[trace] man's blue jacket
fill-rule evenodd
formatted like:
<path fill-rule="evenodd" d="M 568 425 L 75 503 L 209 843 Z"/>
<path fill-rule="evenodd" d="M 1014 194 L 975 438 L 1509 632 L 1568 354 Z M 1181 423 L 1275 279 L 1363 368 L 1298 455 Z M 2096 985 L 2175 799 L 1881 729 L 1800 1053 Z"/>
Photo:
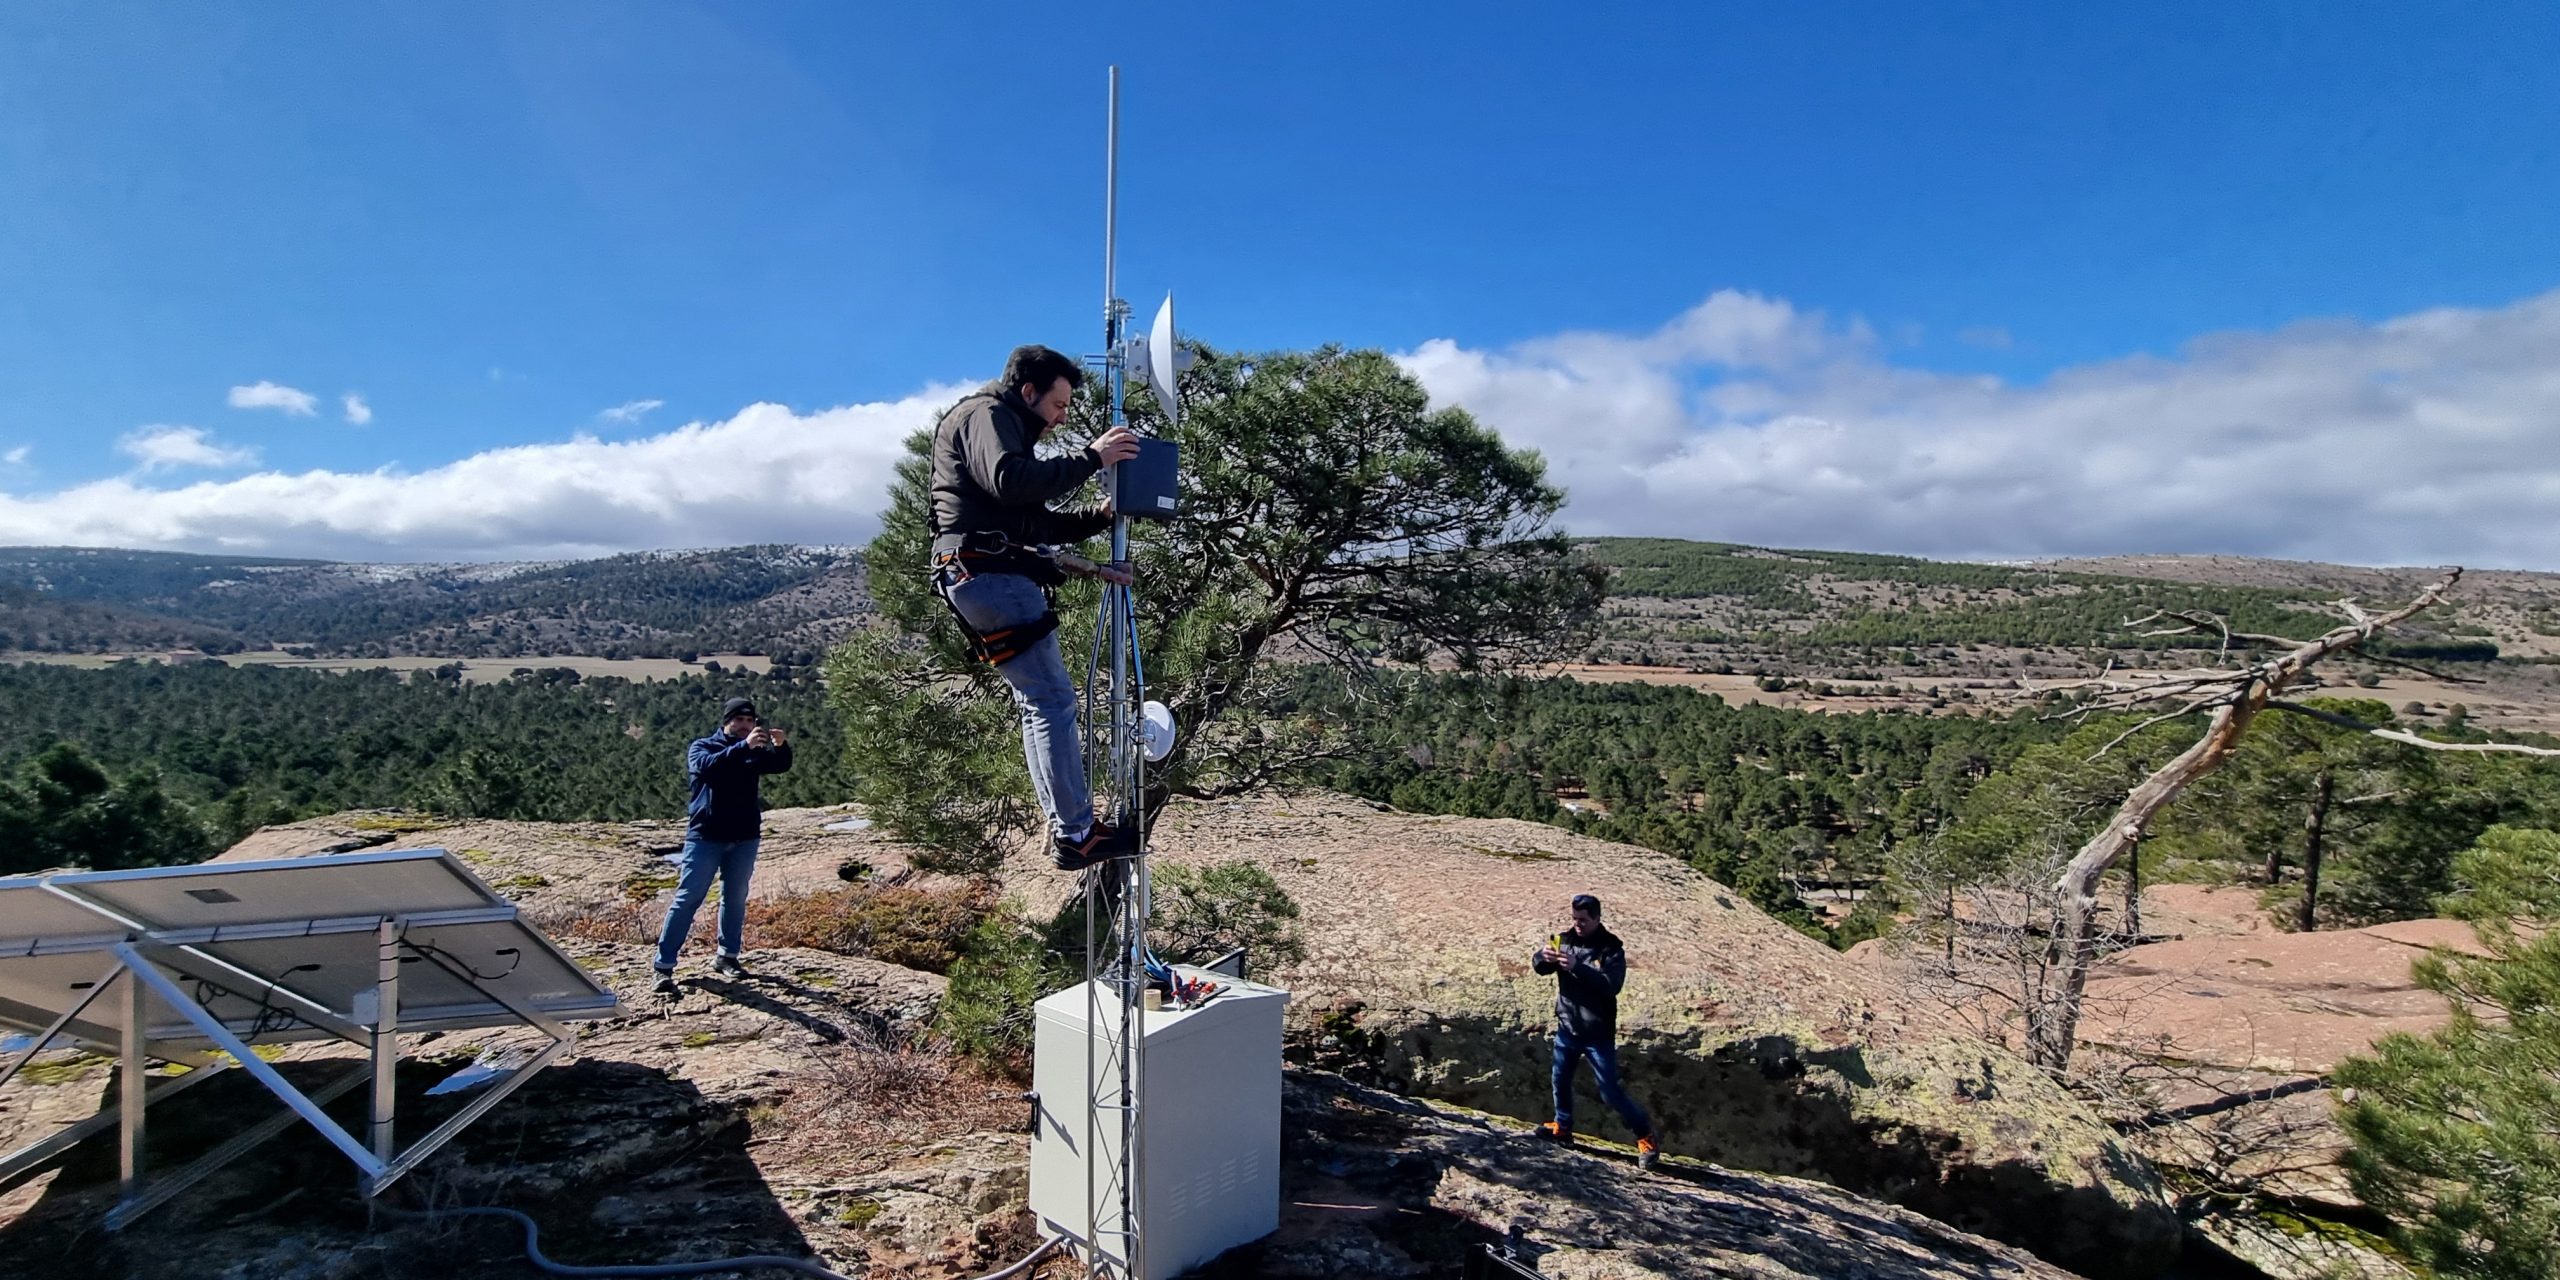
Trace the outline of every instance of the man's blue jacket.
<path fill-rule="evenodd" d="M 761 804 L 759 779 L 762 775 L 788 772 L 792 759 L 791 747 L 750 748 L 745 739 L 718 732 L 691 742 L 687 752 L 687 777 L 689 785 L 688 828 L 702 839 L 727 842 L 756 838 L 760 833 Z"/>

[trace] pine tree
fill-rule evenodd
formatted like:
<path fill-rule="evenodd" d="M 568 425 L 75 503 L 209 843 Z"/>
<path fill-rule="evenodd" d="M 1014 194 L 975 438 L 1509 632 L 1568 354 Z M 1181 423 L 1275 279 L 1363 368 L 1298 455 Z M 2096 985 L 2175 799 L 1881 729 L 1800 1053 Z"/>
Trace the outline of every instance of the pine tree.
<path fill-rule="evenodd" d="M 1132 404 L 1134 418 L 1182 445 L 1182 516 L 1142 528 L 1132 541 L 1149 696 L 1169 706 L 1180 729 L 1174 753 L 1151 770 L 1151 803 L 1168 793 L 1215 794 L 1296 776 L 1347 749 L 1350 729 L 1341 719 L 1281 715 L 1289 678 L 1270 659 L 1283 652 L 1366 672 L 1377 660 L 1441 660 L 1466 669 L 1578 650 L 1597 614 L 1605 576 L 1548 527 L 1564 501 L 1535 452 L 1514 449 L 1458 408 L 1432 409 L 1422 386 L 1380 352 L 1330 349 L 1244 358 L 1205 350 L 1182 379 L 1186 413 L 1178 428 L 1155 420 L 1151 405 Z M 827 667 L 830 697 L 847 729 L 859 799 L 901 838 L 937 841 L 962 862 L 988 863 L 1029 799 L 1004 686 L 992 670 L 968 659 L 954 623 L 926 585 L 930 432 L 917 433 L 897 471 L 878 535 L 863 555 L 885 630 L 837 649 Z M 1094 590 L 1079 581 L 1059 591 L 1060 639 L 1076 668 L 1093 629 Z M 1099 425 L 1097 386 L 1059 434 L 1076 448 Z"/>
<path fill-rule="evenodd" d="M 2358 1196 L 2393 1219 L 2403 1244 L 2418 1259 L 2445 1276 L 2541 1280 L 2560 1275 L 2560 833 L 2497 826 L 2455 861 L 2455 874 L 2469 889 L 2440 903 L 2445 913 L 2472 921 L 2485 956 L 2436 953 L 2415 966 L 2417 981 L 2451 1001 L 2452 1021 L 2434 1034 L 2385 1036 L 2372 1055 L 2343 1062 L 2334 1077 L 2354 1098 L 2340 1114 L 2353 1145 L 2344 1162 Z"/>

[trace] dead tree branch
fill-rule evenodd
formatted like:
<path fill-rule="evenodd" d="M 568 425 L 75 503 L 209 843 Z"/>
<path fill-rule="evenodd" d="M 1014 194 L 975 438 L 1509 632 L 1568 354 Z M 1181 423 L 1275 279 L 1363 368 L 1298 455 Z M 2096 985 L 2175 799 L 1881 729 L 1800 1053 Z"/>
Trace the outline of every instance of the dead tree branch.
<path fill-rule="evenodd" d="M 2380 632 L 2440 603 L 2462 576 L 2458 568 L 2402 606 L 2376 617 L 2354 609 L 2345 624 L 2308 641 L 2232 632 L 2217 615 L 2167 610 L 2146 621 L 2166 619 L 2182 623 L 2185 634 L 2219 633 L 2226 647 L 2233 643 L 2276 651 L 2227 672 L 2132 684 L 2091 699 L 2089 710 L 2148 711 L 2174 700 L 2184 703 L 2175 715 L 2210 709 L 2210 718 L 2197 741 L 2132 789 L 2111 819 L 2078 850 L 2058 878 L 2060 973 L 2054 1002 L 2029 1017 L 2028 1048 L 2031 1059 L 2056 1074 L 2067 1069 L 2076 1040 L 2088 974 L 2101 942 L 2092 928 L 2099 878 L 2142 838 L 2156 816 L 2189 785 L 2227 761 L 2255 716 L 2324 658 L 2360 646 Z"/>
<path fill-rule="evenodd" d="M 2513 743 L 2451 743 L 2423 738 L 2409 731 L 2368 724 L 2344 715 L 2285 701 L 2269 700 L 2266 708 L 2304 716 L 2329 724 L 2402 744 L 2435 751 L 2518 754 L 2560 758 L 2560 749 Z"/>

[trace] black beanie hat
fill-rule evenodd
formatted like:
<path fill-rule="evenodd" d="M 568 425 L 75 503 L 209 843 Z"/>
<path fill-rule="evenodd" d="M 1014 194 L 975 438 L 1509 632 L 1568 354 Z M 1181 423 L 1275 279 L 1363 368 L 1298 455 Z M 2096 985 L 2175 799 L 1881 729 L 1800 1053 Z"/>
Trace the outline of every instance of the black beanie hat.
<path fill-rule="evenodd" d="M 756 715 L 756 710 L 753 701 L 745 697 L 732 697 L 724 703 L 721 715 L 721 723 L 725 724 L 730 720 L 740 715 Z"/>
<path fill-rule="evenodd" d="M 1602 913 L 1600 900 L 1593 895 L 1586 893 L 1576 895 L 1571 901 L 1570 905 L 1573 910 L 1586 912 L 1595 918 L 1601 917 Z"/>

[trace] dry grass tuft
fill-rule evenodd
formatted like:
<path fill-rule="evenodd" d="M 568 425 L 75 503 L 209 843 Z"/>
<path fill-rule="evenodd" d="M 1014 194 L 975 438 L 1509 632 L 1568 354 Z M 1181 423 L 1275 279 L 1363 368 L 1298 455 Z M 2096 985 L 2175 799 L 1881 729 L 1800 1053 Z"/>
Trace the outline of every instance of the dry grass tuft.
<path fill-rule="evenodd" d="M 996 906 L 991 890 L 970 884 L 946 889 L 858 885 L 750 901 L 747 918 L 747 942 L 754 947 L 796 946 L 861 957 L 935 973 L 947 973 L 960 958 L 968 935 Z"/>
<path fill-rule="evenodd" d="M 935 973 L 946 973 L 958 961 L 970 932 L 996 907 L 991 889 L 970 885 L 945 888 L 857 885 L 839 889 L 792 893 L 749 901 L 746 944 L 753 948 L 800 947 L 869 959 Z M 630 944 L 654 944 L 666 910 L 663 902 L 628 899 L 547 905 L 528 910 L 529 921 L 554 936 Z M 708 942 L 716 931 L 717 899 L 698 912 L 689 942 Z"/>

